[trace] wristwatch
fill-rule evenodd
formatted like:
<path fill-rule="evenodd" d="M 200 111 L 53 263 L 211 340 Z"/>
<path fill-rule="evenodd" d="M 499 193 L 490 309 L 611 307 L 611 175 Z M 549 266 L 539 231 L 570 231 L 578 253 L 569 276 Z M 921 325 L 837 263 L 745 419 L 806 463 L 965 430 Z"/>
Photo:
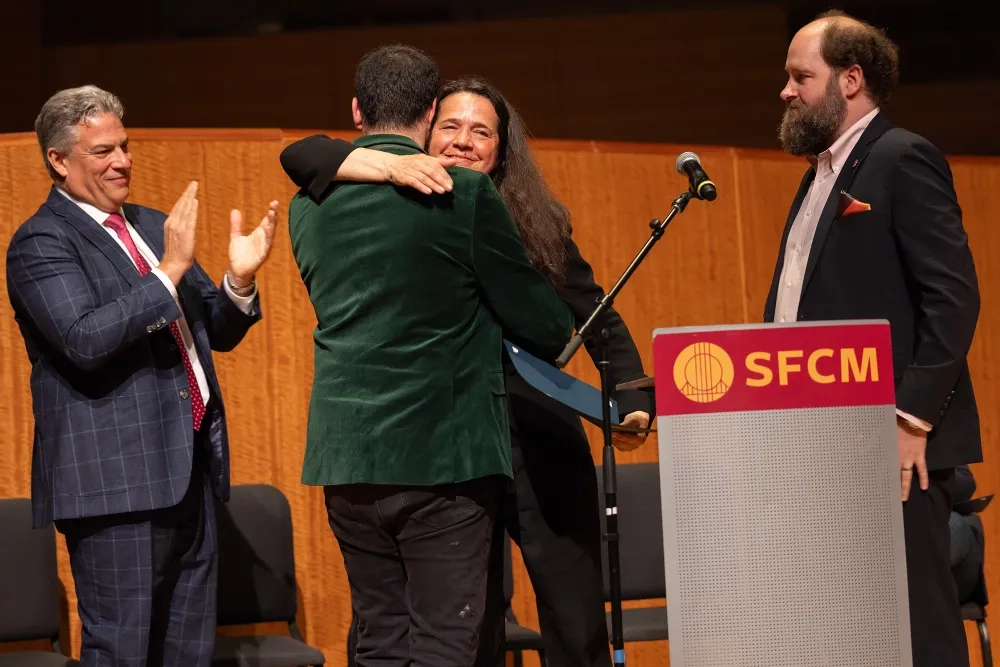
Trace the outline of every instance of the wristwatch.
<path fill-rule="evenodd" d="M 250 283 L 244 286 L 239 287 L 235 286 L 228 271 L 226 272 L 226 280 L 231 291 L 236 295 L 242 297 L 250 296 L 254 291 L 256 285 L 255 281 L 255 277 L 251 279 Z"/>

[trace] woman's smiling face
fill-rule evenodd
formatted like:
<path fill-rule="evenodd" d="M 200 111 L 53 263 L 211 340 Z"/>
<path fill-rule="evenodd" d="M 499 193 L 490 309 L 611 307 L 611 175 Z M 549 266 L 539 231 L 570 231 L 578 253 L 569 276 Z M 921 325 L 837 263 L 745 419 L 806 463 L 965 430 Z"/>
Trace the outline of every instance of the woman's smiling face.
<path fill-rule="evenodd" d="M 499 119 L 491 102 L 483 96 L 467 92 L 460 92 L 448 96 L 440 102 L 436 121 L 432 129 L 428 153 L 434 157 L 442 155 L 456 159 L 459 166 L 490 174 L 496 166 L 499 147 Z"/>

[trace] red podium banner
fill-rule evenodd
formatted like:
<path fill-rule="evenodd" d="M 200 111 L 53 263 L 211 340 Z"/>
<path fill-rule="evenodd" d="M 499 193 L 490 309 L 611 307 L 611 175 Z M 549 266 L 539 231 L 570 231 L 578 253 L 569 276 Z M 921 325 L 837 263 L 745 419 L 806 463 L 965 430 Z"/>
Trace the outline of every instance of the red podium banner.
<path fill-rule="evenodd" d="M 654 338 L 653 353 L 657 376 L 656 399 L 658 416 L 756 410 L 883 405 L 895 402 L 889 325 L 875 323 L 851 325 L 817 325 L 764 328 L 754 327 L 691 331 L 677 329 L 661 332 Z"/>

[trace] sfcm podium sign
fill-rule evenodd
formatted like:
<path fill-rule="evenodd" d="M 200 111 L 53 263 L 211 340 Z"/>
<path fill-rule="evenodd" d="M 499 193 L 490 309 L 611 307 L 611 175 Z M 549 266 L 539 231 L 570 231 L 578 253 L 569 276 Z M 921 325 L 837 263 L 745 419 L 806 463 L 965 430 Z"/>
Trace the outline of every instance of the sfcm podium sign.
<path fill-rule="evenodd" d="M 894 400 L 892 354 L 888 323 L 867 321 L 784 325 L 750 325 L 655 330 L 653 342 L 671 663 L 672 667 L 911 667 L 911 653 Z"/>

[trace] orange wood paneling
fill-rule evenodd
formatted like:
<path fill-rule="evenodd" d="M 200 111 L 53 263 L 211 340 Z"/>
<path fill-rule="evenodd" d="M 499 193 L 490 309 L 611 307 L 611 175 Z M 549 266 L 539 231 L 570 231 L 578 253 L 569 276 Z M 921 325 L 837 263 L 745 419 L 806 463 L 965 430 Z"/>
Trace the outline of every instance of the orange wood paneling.
<path fill-rule="evenodd" d="M 306 638 L 326 652 L 329 665 L 344 663 L 344 640 L 350 618 L 348 591 L 340 554 L 326 522 L 321 490 L 299 484 L 312 366 L 313 313 L 294 266 L 283 214 L 272 255 L 259 276 L 264 318 L 234 352 L 215 356 L 230 418 L 234 483 L 267 482 L 282 488 L 292 504 L 300 601 L 299 621 Z M 803 163 L 774 152 L 696 148 L 721 194 L 715 202 L 694 201 L 674 221 L 616 302 L 637 342 L 647 368 L 651 368 L 651 334 L 655 327 L 759 321 L 787 211 L 804 168 Z M 295 190 L 281 170 L 277 157 L 282 145 L 309 132 L 269 130 L 136 130 L 131 132 L 135 162 L 132 201 L 168 210 L 190 179 L 201 182 L 197 257 L 210 274 L 221 277 L 227 263 L 228 210 L 239 207 L 249 224 L 256 223 L 270 199 L 280 199 L 283 212 Z M 534 143 L 537 158 L 554 192 L 573 212 L 574 237 L 604 288 L 609 288 L 649 236 L 648 221 L 665 216 L 673 199 L 687 186 L 672 165 L 682 147 L 602 142 L 541 140 Z M 957 158 L 951 161 L 979 273 L 983 304 L 978 333 L 970 355 L 982 419 L 988 461 L 992 464 L 1000 435 L 1000 400 L 994 367 L 999 357 L 1000 313 L 993 307 L 1000 295 L 1000 235 L 989 215 L 1000 205 L 1000 160 Z M 0 397 L 0 437 L 8 453 L 0 459 L 0 496 L 28 496 L 32 429 L 27 360 L 7 299 L 0 300 L 0 373 L 6 390 Z M 17 226 L 44 201 L 49 185 L 32 135 L 0 135 L 0 238 L 6 243 Z M 515 555 L 515 612 L 526 625 L 538 627 L 530 584 L 519 558 Z M 60 574 L 66 590 L 68 640 L 74 648 L 80 643 L 75 597 L 64 548 L 60 539 Z M 629 663 L 641 667 L 668 664 L 667 643 L 628 646 Z M 994 464 L 974 467 L 981 493 L 994 492 L 1000 480 Z M 583 351 L 569 366 L 572 373 L 596 384 L 597 372 Z M 651 461 L 657 457 L 654 441 L 633 453 L 617 455 L 620 462 Z M 992 590 L 1000 590 L 993 548 L 989 549 L 987 572 Z M 1000 526 L 990 511 L 985 516 L 989 543 L 1000 536 Z M 600 433 L 588 426 L 596 461 L 600 459 Z"/>

